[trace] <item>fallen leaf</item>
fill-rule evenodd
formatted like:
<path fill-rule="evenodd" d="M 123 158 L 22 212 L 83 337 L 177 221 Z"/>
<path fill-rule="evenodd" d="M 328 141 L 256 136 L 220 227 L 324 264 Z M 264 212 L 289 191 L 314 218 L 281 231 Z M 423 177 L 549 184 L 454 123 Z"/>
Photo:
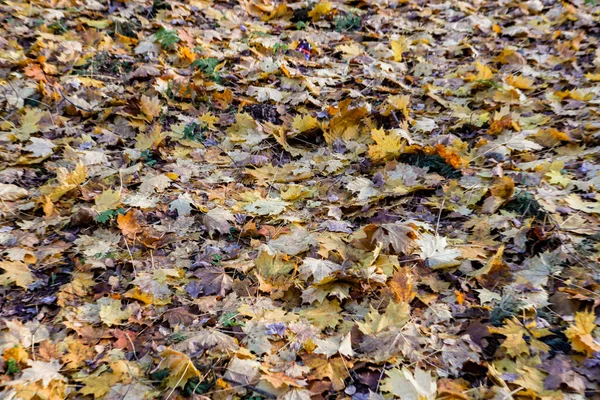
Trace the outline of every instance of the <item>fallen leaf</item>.
<path fill-rule="evenodd" d="M 390 370 L 386 372 L 387 378 L 384 379 L 381 386 L 381 390 L 392 394 L 404 400 L 432 400 L 436 398 L 437 389 L 437 385 L 430 372 L 421 369 L 416 367 L 414 374 L 407 368 L 403 367 L 402 369 L 396 368 Z"/>
<path fill-rule="evenodd" d="M 140 99 L 140 109 L 145 116 L 150 121 L 154 118 L 159 116 L 161 112 L 161 105 L 160 100 L 158 96 L 149 97 L 143 94 Z"/>
<path fill-rule="evenodd" d="M 28 196 L 29 192 L 25 189 L 13 184 L 8 184 L 0 183 L 0 199 L 6 201 L 14 201 Z"/>
<path fill-rule="evenodd" d="M 454 266 L 458 264 L 456 258 L 461 256 L 461 252 L 457 249 L 448 248 L 447 239 L 436 234 L 433 235 L 426 233 L 416 240 L 420 250 L 418 253 L 422 259 L 428 262 L 429 267 L 434 268 L 444 268 L 450 266 Z"/>
<path fill-rule="evenodd" d="M 34 283 L 36 279 L 25 262 L 20 261 L 0 261 L 0 268 L 5 271 L 0 276 L 0 284 L 4 286 L 10 285 L 12 283 L 22 288 L 27 289 L 30 284 Z"/>
<path fill-rule="evenodd" d="M 53 149 L 57 146 L 53 142 L 47 139 L 38 138 L 32 137 L 34 138 L 30 138 L 31 144 L 25 147 L 25 150 L 33 153 L 32 155 L 35 157 L 46 157 L 54 153 Z"/>
<path fill-rule="evenodd" d="M 168 348 L 159 353 L 163 360 L 162 366 L 170 371 L 169 375 L 166 379 L 166 386 L 170 388 L 176 388 L 180 387 L 182 388 L 187 384 L 188 380 L 195 377 L 202 378 L 202 374 L 197 369 L 188 356 L 178 351 Z"/>
<path fill-rule="evenodd" d="M 95 210 L 101 213 L 106 211 L 115 209 L 119 206 L 121 199 L 119 191 L 109 189 L 104 191 L 100 194 L 96 196 L 94 200 L 95 204 Z"/>
<path fill-rule="evenodd" d="M 141 212 L 138 210 L 131 210 L 124 215 L 122 214 L 117 215 L 117 224 L 123 235 L 128 237 L 132 237 L 141 232 L 142 229 L 139 223 L 139 219 L 141 218 Z"/>
<path fill-rule="evenodd" d="M 596 327 L 595 321 L 597 316 L 592 312 L 583 311 L 575 313 L 575 321 L 565 332 L 565 334 L 571 343 L 575 351 L 586 353 L 590 357 L 595 352 L 600 351 L 600 345 L 591 334 Z"/>
<path fill-rule="evenodd" d="M 217 207 L 210 210 L 203 216 L 203 221 L 207 228 L 211 237 L 215 232 L 219 232 L 221 234 L 229 234 L 232 227 L 231 223 L 235 221 L 235 216 L 229 211 L 225 209 Z"/>
<path fill-rule="evenodd" d="M 394 158 L 398 156 L 402 153 L 403 149 L 401 137 L 396 132 L 392 131 L 387 133 L 382 129 L 376 129 L 371 131 L 371 135 L 376 144 L 374 145 L 370 145 L 368 152 L 369 156 L 373 161 L 377 162 Z"/>

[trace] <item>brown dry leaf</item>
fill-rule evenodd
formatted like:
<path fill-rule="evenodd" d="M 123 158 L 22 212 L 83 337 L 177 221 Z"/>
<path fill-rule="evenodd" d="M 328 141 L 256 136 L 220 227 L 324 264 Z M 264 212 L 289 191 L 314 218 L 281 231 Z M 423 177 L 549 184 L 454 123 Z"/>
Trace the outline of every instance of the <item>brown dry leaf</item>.
<path fill-rule="evenodd" d="M 232 227 L 231 223 L 235 221 L 234 215 L 228 210 L 218 207 L 210 210 L 204 215 L 203 220 L 211 236 L 216 232 L 223 234 L 229 234 Z"/>
<path fill-rule="evenodd" d="M 310 355 L 303 358 L 304 364 L 311 369 L 310 380 L 315 380 L 329 379 L 331 382 L 334 390 L 340 390 L 344 388 L 344 381 L 349 375 L 348 369 L 352 367 L 352 363 L 345 361 L 340 357 L 337 357 L 328 359 L 324 356 Z"/>
<path fill-rule="evenodd" d="M 215 294 L 221 296 L 226 295 L 231 289 L 233 281 L 232 279 L 225 271 L 222 267 L 207 267 L 196 271 L 195 276 L 199 278 L 199 281 L 192 281 L 188 286 L 188 292 L 193 289 L 193 293 L 202 293 L 205 295 L 210 295 Z"/>
<path fill-rule="evenodd" d="M 377 228 L 372 237 L 373 242 L 378 242 L 382 244 L 382 249 L 387 250 L 388 248 L 396 254 L 410 254 L 416 245 L 415 239 L 417 238 L 414 226 L 410 224 L 398 223 L 389 223 L 385 224 L 382 224 Z"/>

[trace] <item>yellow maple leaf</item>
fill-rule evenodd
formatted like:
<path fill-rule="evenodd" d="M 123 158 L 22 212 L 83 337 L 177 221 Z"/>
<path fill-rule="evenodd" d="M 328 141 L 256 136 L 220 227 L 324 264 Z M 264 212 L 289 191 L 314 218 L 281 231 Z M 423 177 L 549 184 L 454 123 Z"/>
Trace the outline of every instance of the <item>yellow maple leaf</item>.
<path fill-rule="evenodd" d="M 570 208 L 587 213 L 591 213 L 600 214 L 600 203 L 596 202 L 587 202 L 583 200 L 580 196 L 574 193 L 572 193 L 564 198 L 565 202 Z"/>
<path fill-rule="evenodd" d="M 402 301 L 400 302 L 391 301 L 387 307 L 385 313 L 381 314 L 378 310 L 370 306 L 370 311 L 366 315 L 364 319 L 365 322 L 357 322 L 359 330 L 365 334 L 374 334 L 383 331 L 392 326 L 397 327 L 401 327 L 406 324 L 410 317 L 410 307 L 408 303 Z"/>
<path fill-rule="evenodd" d="M 318 306 L 300 311 L 300 315 L 308 319 L 312 324 L 320 329 L 325 329 L 326 327 L 335 328 L 335 327 L 340 319 L 340 313 L 342 310 L 339 305 L 339 301 L 335 299 L 331 301 L 325 300 Z"/>
<path fill-rule="evenodd" d="M 474 65 L 478 72 L 478 73 L 475 79 L 478 80 L 488 80 L 492 78 L 493 74 L 492 70 L 486 65 L 478 61 L 474 63 Z"/>
<path fill-rule="evenodd" d="M 201 375 L 189 357 L 183 353 L 169 348 L 167 348 L 159 355 L 164 358 L 162 365 L 166 368 L 169 369 L 171 373 L 166 380 L 166 385 L 171 388 L 184 387 L 188 380 L 194 377 L 201 379 Z"/>
<path fill-rule="evenodd" d="M 126 320 L 131 316 L 132 312 L 127 309 L 122 310 L 122 305 L 121 300 L 117 300 L 110 298 L 103 298 L 98 301 L 100 307 L 99 316 L 102 322 L 108 326 L 118 325 L 122 325 L 124 320 Z M 101 304 L 102 299 L 103 301 Z"/>
<path fill-rule="evenodd" d="M 94 202 L 95 200 L 95 207 L 96 211 L 101 212 L 116 209 L 120 203 L 120 192 L 110 189 L 109 189 L 102 192 L 102 193 L 95 197 Z"/>
<path fill-rule="evenodd" d="M 166 134 L 162 131 L 162 127 L 158 124 L 154 125 L 154 126 L 149 134 L 139 133 L 136 137 L 135 149 L 145 150 L 158 147 L 161 143 L 166 137 Z"/>
<path fill-rule="evenodd" d="M 392 159 L 400 155 L 403 148 L 401 138 L 397 132 L 391 132 L 387 135 L 383 129 L 374 129 L 370 132 L 375 144 L 369 146 L 368 153 L 369 157 L 375 162 Z"/>
<path fill-rule="evenodd" d="M 502 345 L 506 352 L 509 356 L 516 357 L 522 354 L 529 354 L 530 350 L 526 340 L 523 336 L 528 333 L 527 332 L 521 323 L 516 319 L 514 318 L 507 321 L 503 327 L 496 328 L 494 327 L 488 327 L 490 333 L 497 333 L 506 336 L 506 338 Z"/>
<path fill-rule="evenodd" d="M 600 73 L 586 73 L 585 76 L 588 79 L 593 82 L 600 82 Z"/>
<path fill-rule="evenodd" d="M 145 95 L 142 95 L 140 101 L 140 109 L 145 116 L 146 116 L 146 120 L 150 121 L 154 118 L 159 116 L 161 111 L 161 107 L 160 100 L 158 96 L 149 97 Z"/>
<path fill-rule="evenodd" d="M 57 179 L 60 184 L 64 186 L 71 186 L 73 187 L 78 186 L 84 182 L 87 176 L 87 170 L 84 164 L 80 161 L 76 166 L 74 170 L 71 172 L 65 168 L 60 168 L 57 172 Z"/>
<path fill-rule="evenodd" d="M 348 56 L 353 57 L 359 56 L 362 52 L 363 50 L 361 46 L 359 44 L 355 43 L 348 43 L 350 44 L 345 44 L 337 46 L 336 50 L 341 52 Z"/>
<path fill-rule="evenodd" d="M 191 63 L 195 60 L 196 56 L 192 49 L 186 46 L 179 46 L 178 53 L 180 60 L 187 63 L 187 64 Z"/>
<path fill-rule="evenodd" d="M 570 178 L 562 174 L 561 171 L 557 170 L 552 170 L 545 174 L 546 179 L 547 178 L 548 178 L 548 182 L 553 185 L 559 185 L 564 188 L 568 186 L 572 181 Z"/>
<path fill-rule="evenodd" d="M 591 334 L 596 327 L 595 321 L 596 317 L 594 313 L 589 311 L 577 312 L 575 316 L 574 322 L 565 332 L 565 334 L 570 341 L 574 350 L 579 352 L 586 353 L 588 357 L 592 356 L 595 351 L 600 351 L 600 344 L 596 342 Z"/>
<path fill-rule="evenodd" d="M 516 76 L 512 75 L 509 75 L 506 79 L 507 83 L 515 88 L 520 89 L 529 90 L 527 89 L 532 89 L 532 85 L 534 81 L 533 79 L 525 77 L 521 75 Z"/>
<path fill-rule="evenodd" d="M 141 291 L 138 287 L 134 287 L 125 293 L 125 297 L 135 299 L 140 301 L 146 304 L 152 304 L 162 306 L 172 303 L 170 298 L 161 299 L 154 296 L 150 293 L 145 292 Z"/>
<path fill-rule="evenodd" d="M 312 191 L 306 187 L 301 185 L 291 185 L 285 190 L 280 193 L 282 199 L 289 201 L 295 201 L 301 198 L 304 198 L 312 195 Z"/>
<path fill-rule="evenodd" d="M 98 376 L 92 375 L 79 379 L 80 382 L 86 386 L 80 388 L 79 393 L 83 395 L 92 395 L 96 398 L 101 398 L 110 391 L 112 386 L 119 382 L 119 376 L 112 373 L 105 373 Z"/>
<path fill-rule="evenodd" d="M 318 120 L 312 116 L 307 114 L 302 116 L 298 114 L 294 118 L 292 123 L 292 127 L 296 130 L 301 133 L 303 132 L 310 131 L 316 128 L 320 125 Z"/>
<path fill-rule="evenodd" d="M 405 118 L 408 119 L 409 117 L 409 111 L 408 107 L 410 102 L 410 96 L 406 95 L 390 95 L 386 100 L 385 106 L 385 110 L 383 111 L 383 115 L 390 115 L 391 112 L 397 110 L 401 111 Z"/>
<path fill-rule="evenodd" d="M 407 52 L 409 49 L 410 42 L 409 44 L 408 38 L 401 36 L 400 38 L 394 41 L 391 41 L 391 46 L 393 53 L 394 61 L 400 62 L 403 58 L 403 53 Z"/>
<path fill-rule="evenodd" d="M 11 137 L 12 140 L 16 140 L 25 141 L 29 139 L 32 133 L 38 132 L 39 128 L 38 124 L 46 112 L 37 108 L 28 109 L 28 108 L 23 116 L 21 120 L 21 126 L 13 131 Z"/>
<path fill-rule="evenodd" d="M 219 117 L 216 116 L 210 112 L 209 112 L 202 114 L 199 118 L 199 120 L 205 123 L 209 130 L 214 130 L 217 128 L 213 125 L 218 122 L 219 122 Z"/>
<path fill-rule="evenodd" d="M 312 18 L 313 21 L 316 21 L 320 19 L 324 16 L 331 12 L 332 8 L 332 3 L 326 0 L 322 1 L 315 5 L 311 11 L 309 11 L 308 16 Z"/>
<path fill-rule="evenodd" d="M 569 94 L 570 98 L 574 100 L 582 101 L 586 102 L 591 100 L 594 98 L 594 94 L 591 90 L 587 89 L 578 89 L 574 90 L 571 90 Z"/>

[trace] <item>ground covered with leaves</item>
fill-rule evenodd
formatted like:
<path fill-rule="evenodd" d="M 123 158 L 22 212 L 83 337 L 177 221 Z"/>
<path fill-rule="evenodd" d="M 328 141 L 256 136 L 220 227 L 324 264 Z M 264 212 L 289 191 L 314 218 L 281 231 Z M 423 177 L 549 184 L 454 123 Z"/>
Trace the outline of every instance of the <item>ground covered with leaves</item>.
<path fill-rule="evenodd" d="M 600 47 L 600 8 L 592 1 L 365 1 L 276 3 L 265 0 L 215 1 L 0 1 L 0 304 L 0 382 L 3 399 L 321 399 L 596 399 L 600 386 L 599 269 L 600 239 Z"/>

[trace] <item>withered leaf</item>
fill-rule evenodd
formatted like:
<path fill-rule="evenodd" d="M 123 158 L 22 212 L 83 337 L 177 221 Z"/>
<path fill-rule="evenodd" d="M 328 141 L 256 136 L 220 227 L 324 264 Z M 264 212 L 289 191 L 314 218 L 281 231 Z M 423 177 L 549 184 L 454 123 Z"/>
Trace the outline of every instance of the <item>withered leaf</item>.
<path fill-rule="evenodd" d="M 207 295 L 215 294 L 221 296 L 226 295 L 231 289 L 233 280 L 225 271 L 223 267 L 212 266 L 199 269 L 193 275 L 200 279 L 196 280 L 192 280 L 187 287 L 187 291 L 195 297 L 198 297 L 200 294 Z"/>

